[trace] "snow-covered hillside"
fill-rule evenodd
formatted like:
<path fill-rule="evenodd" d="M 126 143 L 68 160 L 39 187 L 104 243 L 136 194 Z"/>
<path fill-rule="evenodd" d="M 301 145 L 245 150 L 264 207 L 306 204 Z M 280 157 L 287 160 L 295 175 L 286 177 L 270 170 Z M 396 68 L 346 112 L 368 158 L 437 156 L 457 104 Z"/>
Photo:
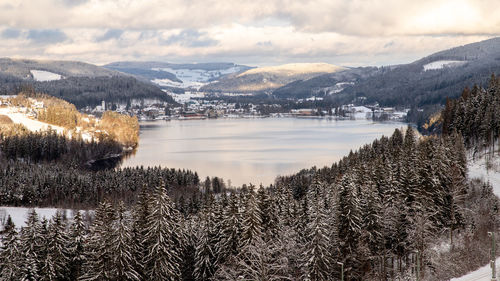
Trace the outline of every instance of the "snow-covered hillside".
<path fill-rule="evenodd" d="M 441 61 L 436 61 L 423 65 L 424 71 L 441 69 L 445 67 L 456 67 L 464 64 L 468 62 L 464 61 L 448 60 L 447 60 L 439 60 Z"/>
<path fill-rule="evenodd" d="M 23 125 L 29 130 L 34 132 L 37 131 L 45 131 L 49 129 L 49 127 L 54 130 L 59 134 L 63 134 L 64 128 L 58 126 L 52 125 L 32 119 L 28 117 L 25 113 L 21 113 L 18 108 L 12 107 L 7 107 L 5 108 L 0 108 L 0 115 L 5 115 L 9 117 L 14 123 Z"/>
<path fill-rule="evenodd" d="M 469 159 L 468 163 L 469 177 L 470 179 L 477 178 L 481 179 L 486 182 L 489 182 L 493 188 L 493 191 L 496 196 L 500 197 L 500 156 L 493 157 L 491 160 L 483 155 L 475 160 Z M 486 168 L 489 167 L 489 169 Z"/>
<path fill-rule="evenodd" d="M 164 71 L 175 74 L 178 79 L 182 81 L 182 83 L 172 81 L 168 79 L 155 79 L 151 81 L 161 86 L 167 86 L 185 88 L 191 88 L 198 89 L 204 85 L 208 84 L 211 81 L 225 75 L 238 72 L 242 70 L 240 66 L 236 66 L 225 69 L 214 70 L 194 69 L 184 69 L 162 68 L 154 68 L 151 70 L 159 70 Z"/>
<path fill-rule="evenodd" d="M 59 80 L 63 77 L 61 75 L 54 73 L 46 71 L 38 70 L 30 70 L 31 74 L 32 74 L 35 81 L 45 82 L 46 81 L 50 81 Z"/>
<path fill-rule="evenodd" d="M 267 73 L 271 74 L 290 75 L 295 75 L 309 73 L 332 73 L 345 68 L 338 66 L 325 63 L 293 63 L 291 64 L 287 64 L 275 66 L 265 67 L 261 67 L 248 70 L 238 75 L 239 77 L 254 74 Z"/>

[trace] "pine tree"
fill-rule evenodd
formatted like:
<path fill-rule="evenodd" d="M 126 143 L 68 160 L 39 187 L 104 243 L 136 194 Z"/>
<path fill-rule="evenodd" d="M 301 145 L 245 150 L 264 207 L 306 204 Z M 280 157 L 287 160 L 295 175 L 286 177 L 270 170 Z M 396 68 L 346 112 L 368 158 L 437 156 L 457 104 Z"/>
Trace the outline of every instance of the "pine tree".
<path fill-rule="evenodd" d="M 252 187 L 245 196 L 247 196 L 242 221 L 242 230 L 240 242 L 240 249 L 252 243 L 253 240 L 257 237 L 262 237 L 263 230 L 262 229 L 262 215 L 259 208 L 255 192 Z"/>
<path fill-rule="evenodd" d="M 311 211 L 311 220 L 307 227 L 307 242 L 305 246 L 304 258 L 307 260 L 304 266 L 306 269 L 306 273 L 305 280 L 330 280 L 330 276 L 333 263 L 332 254 L 330 251 L 329 229 L 324 211 L 321 207 L 319 201 L 311 203 L 313 204 Z"/>
<path fill-rule="evenodd" d="M 65 278 L 69 273 L 67 270 L 69 261 L 67 248 L 68 240 L 65 223 L 63 222 L 61 213 L 57 213 L 53 218 L 49 225 L 48 231 L 48 235 L 45 239 L 46 243 L 46 251 L 45 260 L 41 269 L 42 280 L 65 280 Z"/>
<path fill-rule="evenodd" d="M 9 214 L 6 223 L 2 232 L 2 237 L 0 245 L 0 280 L 11 281 L 19 280 L 21 278 L 19 274 L 21 270 L 21 256 L 18 235 L 14 224 Z"/>
<path fill-rule="evenodd" d="M 113 280 L 140 280 L 140 275 L 134 268 L 137 261 L 133 255 L 135 246 L 132 242 L 131 232 L 129 228 L 129 220 L 125 212 L 125 207 L 122 201 L 120 202 L 117 209 L 117 217 L 114 223 L 112 238 L 112 244 L 111 251 L 112 255 L 111 278 Z"/>
<path fill-rule="evenodd" d="M 149 252 L 145 258 L 145 268 L 146 278 L 153 281 L 168 280 L 179 280 L 181 276 L 180 267 L 180 253 L 182 245 L 181 237 L 177 231 L 181 231 L 179 222 L 180 216 L 174 208 L 166 192 L 166 189 L 162 184 L 154 189 L 155 190 L 149 204 L 150 213 L 147 219 L 147 226 L 144 244 Z"/>
<path fill-rule="evenodd" d="M 350 174 L 346 174 L 343 178 L 340 187 L 338 209 L 338 232 L 340 255 L 343 259 L 344 266 L 346 274 L 350 278 L 358 278 L 359 274 L 359 268 L 360 258 L 357 254 L 361 228 L 360 205 L 353 178 Z"/>
<path fill-rule="evenodd" d="M 100 204 L 95 213 L 95 219 L 90 231 L 90 235 L 85 252 L 86 259 L 82 269 L 84 273 L 79 280 L 109 280 L 112 276 L 112 272 L 111 274 L 113 264 L 112 261 L 113 254 L 112 250 L 113 244 L 112 236 L 113 222 L 115 218 L 115 212 L 111 204 L 105 201 Z"/>
<path fill-rule="evenodd" d="M 42 231 L 42 227 L 37 214 L 34 209 L 29 212 L 25 227 L 22 227 L 20 234 L 20 246 L 21 258 L 23 261 L 21 264 L 20 273 L 21 277 L 20 280 L 24 280 L 31 281 L 40 280 L 40 269 L 43 259 L 42 244 L 43 240 Z"/>
<path fill-rule="evenodd" d="M 86 232 L 81 213 L 77 211 L 74 216 L 72 226 L 71 224 L 70 231 L 68 241 L 68 256 L 69 262 L 68 268 L 69 272 L 68 274 L 69 280 L 77 280 L 81 276 L 82 272 L 82 266 L 85 260 L 84 252 L 85 236 Z"/>

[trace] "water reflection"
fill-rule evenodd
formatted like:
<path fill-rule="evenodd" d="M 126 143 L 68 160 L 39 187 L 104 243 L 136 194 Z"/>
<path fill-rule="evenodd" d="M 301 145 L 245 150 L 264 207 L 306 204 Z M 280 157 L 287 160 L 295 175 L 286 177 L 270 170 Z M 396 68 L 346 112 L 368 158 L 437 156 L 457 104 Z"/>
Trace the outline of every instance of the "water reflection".
<path fill-rule="evenodd" d="M 207 176 L 218 176 L 230 181 L 237 187 L 244 183 L 265 184 L 272 183 L 277 175 L 284 175 L 293 173 L 307 167 L 329 165 L 338 160 L 349 152 L 383 135 L 391 135 L 394 129 L 405 125 L 401 123 L 374 123 L 369 120 L 344 120 L 290 119 L 286 118 L 280 119 L 266 118 L 268 119 L 231 119 L 175 121 L 157 121 L 141 123 L 140 140 L 139 146 L 134 155 L 124 160 L 122 167 L 142 165 L 147 166 L 159 166 L 171 168 L 182 168 L 197 171 L 202 179 Z"/>

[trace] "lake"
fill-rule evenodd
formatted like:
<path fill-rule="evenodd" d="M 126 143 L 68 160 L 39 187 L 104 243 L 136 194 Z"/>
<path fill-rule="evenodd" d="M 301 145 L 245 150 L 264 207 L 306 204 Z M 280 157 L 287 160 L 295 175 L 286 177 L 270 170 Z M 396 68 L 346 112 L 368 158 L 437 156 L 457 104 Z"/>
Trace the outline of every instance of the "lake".
<path fill-rule="evenodd" d="M 207 176 L 221 176 L 227 184 L 229 179 L 232 186 L 240 186 L 245 183 L 262 184 L 266 185 L 274 182 L 275 176 L 292 174 L 304 168 L 329 166 L 353 150 L 383 135 L 391 135 L 394 129 L 406 126 L 404 123 L 394 122 L 377 123 L 370 120 L 341 120 L 282 118 L 257 118 L 253 119 L 226 119 L 153 121 L 141 122 L 139 146 L 135 154 L 123 162 L 122 167 L 139 166 L 157 166 L 186 169 L 198 172 L 202 181 Z"/>

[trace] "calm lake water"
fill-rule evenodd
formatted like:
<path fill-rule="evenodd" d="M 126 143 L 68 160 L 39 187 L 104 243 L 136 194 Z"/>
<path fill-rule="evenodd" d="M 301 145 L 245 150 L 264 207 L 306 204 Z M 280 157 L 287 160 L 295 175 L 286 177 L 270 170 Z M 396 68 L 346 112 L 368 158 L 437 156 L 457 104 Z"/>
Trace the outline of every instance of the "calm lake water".
<path fill-rule="evenodd" d="M 232 186 L 240 186 L 244 183 L 262 184 L 266 185 L 274 182 L 277 175 L 289 175 L 304 168 L 329 166 L 353 150 L 383 135 L 391 135 L 395 128 L 402 128 L 406 124 L 395 122 L 375 123 L 370 120 L 344 120 L 338 121 L 317 119 L 266 118 L 262 119 L 228 119 L 153 121 L 140 123 L 140 142 L 136 154 L 125 160 L 121 167 L 144 165 L 143 166 L 159 166 L 171 168 L 183 168 L 197 171 L 202 180 L 207 176 L 221 176 L 227 184 L 229 179 Z"/>

